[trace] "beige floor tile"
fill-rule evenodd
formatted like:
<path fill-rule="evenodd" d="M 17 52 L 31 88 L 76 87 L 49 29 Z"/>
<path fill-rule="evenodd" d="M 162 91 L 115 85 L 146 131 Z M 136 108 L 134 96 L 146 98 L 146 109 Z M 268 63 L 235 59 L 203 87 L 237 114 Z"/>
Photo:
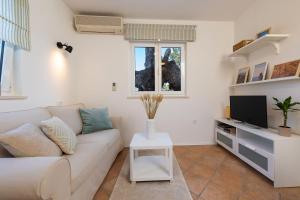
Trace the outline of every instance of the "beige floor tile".
<path fill-rule="evenodd" d="M 192 192 L 191 191 L 191 195 L 193 199 L 194 200 L 198 200 L 199 196 L 197 195 Z"/>
<path fill-rule="evenodd" d="M 277 190 L 280 191 L 280 200 L 300 200 L 300 187 L 296 187 L 298 188 L 281 188 Z"/>
<path fill-rule="evenodd" d="M 187 175 L 196 176 L 204 177 L 205 178 L 209 179 L 215 174 L 216 170 L 216 168 L 205 164 L 205 163 L 201 164 L 195 164 L 190 167 L 186 172 Z"/>
<path fill-rule="evenodd" d="M 175 152 L 176 157 L 179 157 L 186 153 L 188 150 L 188 149 L 182 146 L 174 146 L 173 149 L 174 154 Z"/>
<path fill-rule="evenodd" d="M 179 162 L 180 167 L 183 172 L 189 169 L 194 163 L 195 162 L 190 159 L 183 156 L 184 157 L 181 157 L 177 158 L 178 164 Z"/>
<path fill-rule="evenodd" d="M 201 196 L 203 198 L 206 200 L 237 200 L 239 194 L 235 193 L 232 192 L 228 190 L 224 187 L 213 183 L 209 183 L 209 184 L 202 193 Z"/>
<path fill-rule="evenodd" d="M 110 196 L 110 194 L 109 194 L 103 190 L 99 190 L 94 197 L 94 200 L 109 200 Z"/>
<path fill-rule="evenodd" d="M 248 192 L 244 192 L 240 194 L 239 200 L 282 200 L 279 197 L 279 193 L 273 192 L 269 193 L 261 191 L 246 191 Z"/>
<path fill-rule="evenodd" d="M 209 180 L 209 179 L 202 177 L 190 175 L 186 175 L 188 176 L 185 176 L 185 179 L 189 188 L 189 190 L 193 193 L 197 195 L 200 195 L 201 193 L 205 188 Z"/>

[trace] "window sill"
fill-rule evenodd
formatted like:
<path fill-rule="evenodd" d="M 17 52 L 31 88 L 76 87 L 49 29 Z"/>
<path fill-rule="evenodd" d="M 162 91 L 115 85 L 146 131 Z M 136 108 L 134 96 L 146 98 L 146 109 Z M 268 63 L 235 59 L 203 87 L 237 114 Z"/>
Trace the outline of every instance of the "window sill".
<path fill-rule="evenodd" d="M 27 96 L 0 96 L 0 100 L 22 100 L 27 99 Z"/>
<path fill-rule="evenodd" d="M 179 95 L 177 96 L 173 95 L 164 95 L 164 98 L 167 99 L 188 99 L 189 97 L 190 96 L 182 95 L 183 96 Z M 133 96 L 128 96 L 127 99 L 139 99 L 140 97 L 140 95 L 131 95 Z"/>

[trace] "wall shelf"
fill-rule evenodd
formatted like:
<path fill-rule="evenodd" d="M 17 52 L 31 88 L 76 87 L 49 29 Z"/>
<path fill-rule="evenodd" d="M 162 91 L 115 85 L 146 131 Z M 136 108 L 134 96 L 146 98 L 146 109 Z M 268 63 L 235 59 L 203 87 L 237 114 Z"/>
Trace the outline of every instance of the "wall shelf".
<path fill-rule="evenodd" d="M 255 85 L 261 84 L 272 83 L 276 82 L 289 81 L 293 81 L 300 80 L 300 77 L 294 76 L 290 77 L 279 78 L 273 79 L 269 79 L 261 81 L 257 81 L 244 83 L 240 84 L 234 84 L 229 87 L 238 87 L 242 86 Z"/>
<path fill-rule="evenodd" d="M 264 47 L 270 45 L 274 48 L 277 54 L 281 53 L 280 52 L 280 46 L 279 42 L 289 37 L 289 35 L 287 34 L 269 34 L 262 37 L 243 47 L 229 55 L 229 57 L 244 57 L 248 58 L 249 54 L 250 54 L 258 50 L 259 49 Z"/>

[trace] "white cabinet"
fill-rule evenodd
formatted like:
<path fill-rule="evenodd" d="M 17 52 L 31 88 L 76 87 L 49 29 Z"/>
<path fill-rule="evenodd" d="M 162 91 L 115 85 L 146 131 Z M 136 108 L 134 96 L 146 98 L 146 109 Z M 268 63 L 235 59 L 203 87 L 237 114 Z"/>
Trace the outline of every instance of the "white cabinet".
<path fill-rule="evenodd" d="M 224 119 L 216 120 L 215 135 L 216 142 L 225 148 L 268 178 L 273 181 L 275 187 L 295 187 L 300 186 L 300 175 L 299 171 L 300 167 L 300 144 L 300 136 L 294 135 L 291 137 L 284 137 L 279 135 L 273 130 L 256 128 L 229 120 Z M 228 129 L 235 129 L 234 134 L 229 133 Z"/>

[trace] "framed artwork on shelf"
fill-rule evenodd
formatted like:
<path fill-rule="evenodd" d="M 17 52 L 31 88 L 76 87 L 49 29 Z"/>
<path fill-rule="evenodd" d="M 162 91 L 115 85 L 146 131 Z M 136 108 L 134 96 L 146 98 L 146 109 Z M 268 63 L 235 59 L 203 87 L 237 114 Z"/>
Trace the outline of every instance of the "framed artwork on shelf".
<path fill-rule="evenodd" d="M 236 80 L 236 84 L 240 84 L 248 82 L 247 81 L 250 67 L 244 67 L 246 68 L 242 68 L 238 70 L 237 78 Z"/>
<path fill-rule="evenodd" d="M 253 73 L 252 72 L 251 82 L 266 80 L 265 79 L 268 66 L 268 62 L 264 62 L 259 64 L 258 64 L 254 66 Z"/>
<path fill-rule="evenodd" d="M 271 79 L 281 78 L 288 77 L 296 76 L 297 77 L 299 76 L 300 64 L 300 60 L 296 60 L 294 61 L 293 61 L 281 64 L 275 65 L 272 74 Z"/>

